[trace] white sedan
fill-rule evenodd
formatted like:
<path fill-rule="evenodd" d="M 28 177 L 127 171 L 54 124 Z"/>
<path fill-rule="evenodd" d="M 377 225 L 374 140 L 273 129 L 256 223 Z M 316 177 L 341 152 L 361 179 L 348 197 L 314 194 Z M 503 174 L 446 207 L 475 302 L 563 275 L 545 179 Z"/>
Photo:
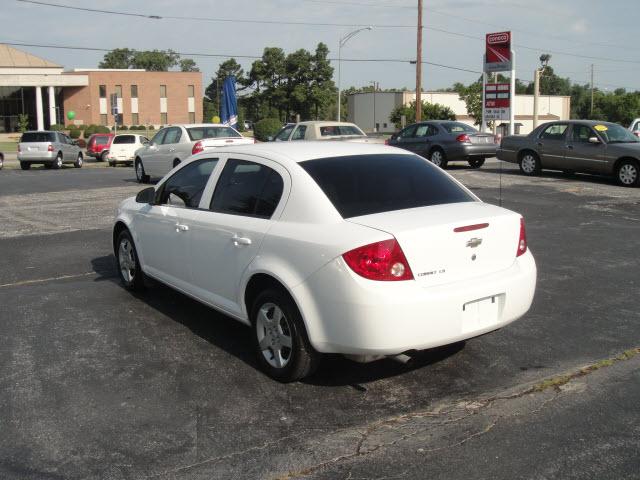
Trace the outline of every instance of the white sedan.
<path fill-rule="evenodd" d="M 531 306 L 536 283 L 536 265 L 527 245 L 524 222 L 520 214 L 483 202 L 448 174 L 416 154 L 386 146 L 325 142 L 286 142 L 222 148 L 195 155 L 172 170 L 154 187 L 150 187 L 120 204 L 113 232 L 113 244 L 121 280 L 128 289 L 143 288 L 145 276 L 152 277 L 252 327 L 258 361 L 269 375 L 284 382 L 302 378 L 315 370 L 322 353 L 340 353 L 360 362 L 457 342 L 501 328 L 524 315 Z"/>

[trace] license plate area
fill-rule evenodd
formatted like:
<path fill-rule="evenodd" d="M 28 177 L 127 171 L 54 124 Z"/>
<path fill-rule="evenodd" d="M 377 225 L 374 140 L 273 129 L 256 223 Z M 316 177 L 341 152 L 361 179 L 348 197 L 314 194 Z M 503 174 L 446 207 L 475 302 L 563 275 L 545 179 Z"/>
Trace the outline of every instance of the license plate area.
<path fill-rule="evenodd" d="M 462 307 L 462 320 L 461 325 L 462 329 L 462 333 L 467 333 L 486 328 L 499 323 L 504 303 L 504 294 L 495 294 L 465 303 Z"/>

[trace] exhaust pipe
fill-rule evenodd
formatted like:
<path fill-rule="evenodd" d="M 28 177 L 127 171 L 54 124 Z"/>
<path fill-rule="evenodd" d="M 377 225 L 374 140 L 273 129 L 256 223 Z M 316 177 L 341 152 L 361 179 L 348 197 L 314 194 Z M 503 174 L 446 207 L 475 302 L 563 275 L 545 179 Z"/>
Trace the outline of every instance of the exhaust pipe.
<path fill-rule="evenodd" d="M 405 354 L 400 354 L 387 357 L 398 362 L 402 364 L 408 364 L 412 362 L 412 358 L 409 356 Z"/>

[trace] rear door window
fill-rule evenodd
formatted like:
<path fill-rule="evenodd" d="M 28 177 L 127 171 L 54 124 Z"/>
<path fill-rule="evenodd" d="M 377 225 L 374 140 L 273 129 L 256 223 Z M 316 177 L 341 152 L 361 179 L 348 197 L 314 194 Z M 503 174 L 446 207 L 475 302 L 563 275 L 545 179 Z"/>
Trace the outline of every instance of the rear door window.
<path fill-rule="evenodd" d="M 476 201 L 473 197 L 460 186 L 452 180 L 439 168 L 422 158 L 414 155 L 390 154 L 377 154 L 318 159 L 306 161 L 299 163 L 316 182 L 343 218 L 347 218 L 390 211 L 435 205 Z"/>
<path fill-rule="evenodd" d="M 560 140 L 564 139 L 565 133 L 568 127 L 568 124 L 552 124 L 544 129 L 540 137 L 544 139 L 555 140 Z"/>
<path fill-rule="evenodd" d="M 223 126 L 215 126 L 213 127 L 195 127 L 187 128 L 187 132 L 191 141 L 201 140 L 207 138 L 235 138 L 243 136 L 232 128 Z"/>
<path fill-rule="evenodd" d="M 279 173 L 265 165 L 243 160 L 229 159 L 226 163 L 216 186 L 210 207 L 211 211 L 235 215 L 241 215 L 262 218 L 270 218 L 278 205 L 283 191 L 283 180 Z"/>

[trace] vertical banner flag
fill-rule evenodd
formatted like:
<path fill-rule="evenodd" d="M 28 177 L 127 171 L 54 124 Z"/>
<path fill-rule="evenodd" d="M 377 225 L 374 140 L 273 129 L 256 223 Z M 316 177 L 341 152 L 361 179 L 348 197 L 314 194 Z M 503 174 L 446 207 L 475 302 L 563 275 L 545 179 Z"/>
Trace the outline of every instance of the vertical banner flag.
<path fill-rule="evenodd" d="M 237 108 L 236 89 L 235 87 L 236 83 L 235 76 L 227 76 L 223 83 L 220 114 L 222 124 L 224 124 L 236 128 L 238 123 Z"/>

